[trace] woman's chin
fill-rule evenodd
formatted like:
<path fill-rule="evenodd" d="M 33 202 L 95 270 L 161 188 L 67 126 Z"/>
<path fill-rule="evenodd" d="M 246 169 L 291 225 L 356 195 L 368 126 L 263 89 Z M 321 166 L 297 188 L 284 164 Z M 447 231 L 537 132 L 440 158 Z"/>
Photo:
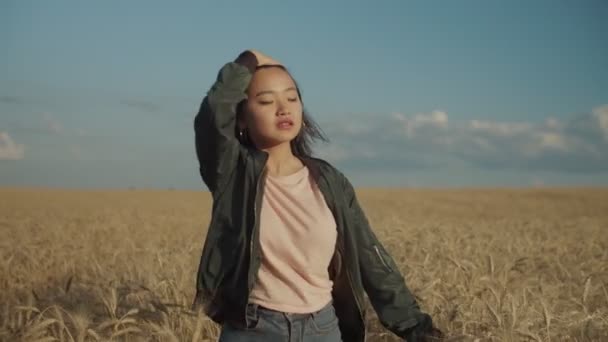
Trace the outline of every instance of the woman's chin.
<path fill-rule="evenodd" d="M 297 136 L 297 132 L 284 131 L 280 131 L 273 135 L 272 140 L 276 142 L 277 143 L 288 143 L 292 141 Z"/>
<path fill-rule="evenodd" d="M 292 140 L 294 140 L 296 136 L 294 135 L 274 135 L 274 136 L 266 140 L 269 142 L 265 145 L 269 146 L 276 147 L 283 144 L 290 144 Z"/>

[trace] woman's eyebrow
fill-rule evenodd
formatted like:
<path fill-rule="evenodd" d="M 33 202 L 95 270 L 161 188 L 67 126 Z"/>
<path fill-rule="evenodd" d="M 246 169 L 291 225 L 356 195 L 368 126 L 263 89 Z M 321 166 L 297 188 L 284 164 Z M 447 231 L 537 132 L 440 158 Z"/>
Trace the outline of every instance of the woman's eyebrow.
<path fill-rule="evenodd" d="M 259 92 L 254 96 L 260 96 L 266 94 L 273 94 L 276 92 L 271 90 L 266 90 L 264 91 Z M 296 87 L 292 87 L 294 86 L 287 88 L 283 91 L 286 92 L 291 91 L 295 91 L 297 90 Z"/>

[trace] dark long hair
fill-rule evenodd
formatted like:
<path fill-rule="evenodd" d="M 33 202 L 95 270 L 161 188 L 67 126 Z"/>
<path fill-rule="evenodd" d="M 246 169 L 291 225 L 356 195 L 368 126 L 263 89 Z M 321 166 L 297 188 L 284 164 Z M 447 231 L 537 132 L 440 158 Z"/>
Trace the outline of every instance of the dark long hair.
<path fill-rule="evenodd" d="M 313 143 L 317 141 L 328 142 L 329 140 L 316 122 L 312 118 L 308 112 L 304 107 L 300 88 L 287 69 L 280 65 L 265 65 L 256 67 L 256 70 L 274 67 L 282 69 L 290 75 L 296 86 L 297 93 L 303 109 L 302 118 L 302 126 L 297 136 L 290 142 L 292 153 L 298 157 L 313 157 Z M 248 133 L 244 131 L 241 136 L 238 125 L 235 125 L 235 135 L 242 145 L 252 148 L 257 148 L 249 137 Z M 244 100 L 237 105 L 237 119 L 241 118 L 245 114 L 246 100 Z"/>

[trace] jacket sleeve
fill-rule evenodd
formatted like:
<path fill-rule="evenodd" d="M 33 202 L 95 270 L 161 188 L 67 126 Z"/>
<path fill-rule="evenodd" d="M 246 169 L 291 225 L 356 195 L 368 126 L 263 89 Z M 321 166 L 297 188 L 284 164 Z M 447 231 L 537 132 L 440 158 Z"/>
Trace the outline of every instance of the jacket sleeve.
<path fill-rule="evenodd" d="M 254 55 L 250 53 L 243 53 L 235 61 L 227 63 L 220 69 L 215 82 L 207 93 L 194 120 L 195 140 L 195 146 L 201 178 L 212 193 L 223 186 L 234 170 L 241 152 L 243 148 L 235 136 L 236 120 L 236 109 L 238 104 L 246 98 L 246 90 L 250 81 L 257 62 Z"/>
<path fill-rule="evenodd" d="M 351 230 L 357 244 L 362 282 L 369 299 L 383 326 L 402 338 L 408 337 L 417 325 L 423 321 L 427 315 L 421 312 L 420 308 L 414 297 L 406 286 L 404 278 L 393 259 L 374 233 L 363 210 L 360 205 L 353 187 L 349 180 L 344 176 L 344 188 L 348 209 L 355 226 Z"/>

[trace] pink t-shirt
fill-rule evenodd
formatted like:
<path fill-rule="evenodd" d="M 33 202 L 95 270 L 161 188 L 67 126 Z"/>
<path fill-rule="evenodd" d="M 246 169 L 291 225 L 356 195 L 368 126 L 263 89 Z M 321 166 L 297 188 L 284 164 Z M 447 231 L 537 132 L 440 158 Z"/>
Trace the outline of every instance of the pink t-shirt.
<path fill-rule="evenodd" d="M 331 292 L 333 283 L 329 278 L 328 267 L 334 252 L 337 235 L 335 220 L 315 182 L 311 179 L 308 168 L 304 167 L 294 174 L 279 177 L 267 176 L 262 203 L 260 218 L 260 239 L 262 260 L 257 279 L 250 297 L 250 301 L 271 309 L 292 313 L 305 313 L 317 311 L 330 302 L 332 298 Z"/>

